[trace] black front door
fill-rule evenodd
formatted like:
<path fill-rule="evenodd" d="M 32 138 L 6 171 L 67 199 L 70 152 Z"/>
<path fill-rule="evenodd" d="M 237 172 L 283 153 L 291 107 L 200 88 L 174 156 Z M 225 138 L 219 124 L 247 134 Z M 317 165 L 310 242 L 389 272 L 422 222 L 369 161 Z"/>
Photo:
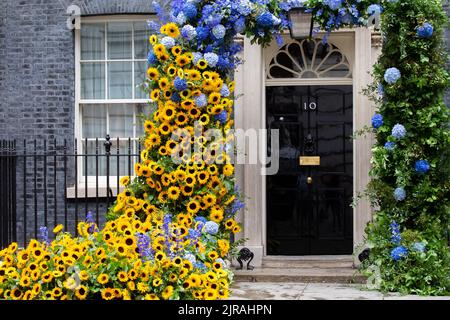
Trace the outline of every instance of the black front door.
<path fill-rule="evenodd" d="M 280 138 L 279 163 L 278 174 L 267 177 L 267 254 L 272 255 L 318 255 L 351 254 L 353 243 L 353 211 L 350 205 L 352 200 L 353 184 L 352 109 L 353 101 L 352 86 L 275 86 L 266 88 L 267 122 L 267 129 L 278 129 Z"/>

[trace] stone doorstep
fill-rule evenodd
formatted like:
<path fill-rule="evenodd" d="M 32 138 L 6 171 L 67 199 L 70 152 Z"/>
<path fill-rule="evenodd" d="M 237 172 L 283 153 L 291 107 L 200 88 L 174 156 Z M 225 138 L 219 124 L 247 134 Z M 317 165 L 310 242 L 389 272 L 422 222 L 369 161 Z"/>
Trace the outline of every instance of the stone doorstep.
<path fill-rule="evenodd" d="M 235 281 L 240 282 L 290 282 L 321 283 L 365 283 L 367 278 L 357 272 L 359 271 L 353 267 L 353 261 L 351 256 L 331 257 L 264 257 L 262 267 L 251 270 L 235 270 Z"/>

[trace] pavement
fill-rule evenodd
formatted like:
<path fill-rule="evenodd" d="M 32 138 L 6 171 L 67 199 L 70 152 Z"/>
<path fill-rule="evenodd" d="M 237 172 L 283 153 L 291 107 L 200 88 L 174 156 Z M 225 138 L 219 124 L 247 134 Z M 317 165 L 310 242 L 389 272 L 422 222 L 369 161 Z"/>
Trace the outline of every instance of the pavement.
<path fill-rule="evenodd" d="M 230 300 L 450 300 L 450 296 L 444 297 L 436 297 L 409 295 L 402 295 L 395 293 L 384 294 L 377 291 L 368 290 L 364 285 L 358 284 L 326 283 L 293 283 L 285 282 L 281 283 L 269 282 L 235 282 L 231 289 Z"/>

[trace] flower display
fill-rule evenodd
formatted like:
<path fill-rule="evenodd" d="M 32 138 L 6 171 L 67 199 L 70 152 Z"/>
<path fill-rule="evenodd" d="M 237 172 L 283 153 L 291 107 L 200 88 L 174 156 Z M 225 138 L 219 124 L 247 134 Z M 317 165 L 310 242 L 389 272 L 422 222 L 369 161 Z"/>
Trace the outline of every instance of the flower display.
<path fill-rule="evenodd" d="M 405 200 L 406 196 L 406 192 L 403 187 L 399 187 L 394 190 L 394 197 L 396 201 L 401 201 Z"/>
<path fill-rule="evenodd" d="M 431 38 L 433 34 L 434 30 L 434 28 L 430 23 L 426 22 L 425 23 L 417 28 L 417 36 L 420 38 Z"/>
<path fill-rule="evenodd" d="M 392 136 L 398 140 L 404 138 L 406 135 L 406 130 L 404 126 L 400 124 L 397 124 L 393 127 L 392 132 Z"/>
<path fill-rule="evenodd" d="M 372 127 L 376 129 L 381 128 L 379 127 L 383 126 L 383 116 L 380 114 L 375 114 L 372 118 Z"/>
<path fill-rule="evenodd" d="M 408 249 L 403 246 L 397 246 L 399 247 L 395 247 L 391 252 L 391 256 L 392 260 L 397 261 L 399 261 L 405 258 L 408 254 Z"/>
<path fill-rule="evenodd" d="M 391 237 L 390 241 L 395 244 L 398 245 L 400 244 L 402 239 L 401 236 L 400 231 L 400 227 L 398 223 L 394 221 L 390 224 L 391 232 Z"/>
<path fill-rule="evenodd" d="M 389 151 L 393 151 L 396 145 L 395 142 L 394 142 L 389 141 L 385 143 L 384 148 Z"/>
<path fill-rule="evenodd" d="M 395 84 L 401 77 L 401 73 L 397 68 L 393 67 L 386 70 L 384 76 L 384 80 L 389 84 Z"/>
<path fill-rule="evenodd" d="M 415 162 L 415 171 L 419 173 L 420 174 L 424 174 L 428 172 L 430 168 L 428 161 L 424 160 L 419 160 Z"/>

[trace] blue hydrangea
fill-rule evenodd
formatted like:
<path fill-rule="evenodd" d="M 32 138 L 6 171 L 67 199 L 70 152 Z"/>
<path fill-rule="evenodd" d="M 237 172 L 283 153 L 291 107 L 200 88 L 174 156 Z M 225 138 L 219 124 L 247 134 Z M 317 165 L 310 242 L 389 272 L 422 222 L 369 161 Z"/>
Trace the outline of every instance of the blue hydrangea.
<path fill-rule="evenodd" d="M 193 63 L 196 64 L 197 64 L 199 60 L 203 58 L 203 55 L 199 52 L 194 52 L 193 55 Z"/>
<path fill-rule="evenodd" d="M 370 5 L 367 9 L 367 12 L 369 15 L 378 14 L 382 12 L 382 7 L 380 5 L 376 4 L 374 4 Z"/>
<path fill-rule="evenodd" d="M 424 160 L 417 160 L 415 164 L 415 171 L 419 173 L 420 174 L 424 174 L 428 172 L 430 168 L 428 161 Z"/>
<path fill-rule="evenodd" d="M 342 0 L 324 0 L 323 3 L 323 4 L 327 6 L 332 10 L 337 10 L 337 9 L 341 8 L 342 4 Z"/>
<path fill-rule="evenodd" d="M 240 15 L 246 16 L 248 15 L 252 12 L 251 5 L 251 4 L 249 0 L 239 0 L 237 4 L 236 3 L 236 8 Z"/>
<path fill-rule="evenodd" d="M 172 96 L 171 97 L 171 101 L 175 102 L 176 103 L 182 102 L 181 101 L 181 97 L 178 92 L 173 92 Z"/>
<path fill-rule="evenodd" d="M 192 254 L 192 253 L 188 253 L 184 255 L 184 259 L 188 260 L 189 261 L 193 264 L 197 263 L 196 262 L 196 258 L 195 255 Z"/>
<path fill-rule="evenodd" d="M 174 21 L 179 25 L 182 25 L 186 23 L 187 19 L 183 12 L 181 12 L 175 17 Z"/>
<path fill-rule="evenodd" d="M 210 52 L 204 54 L 204 59 L 209 63 L 207 64 L 211 67 L 215 67 L 216 66 L 219 59 L 218 55 L 214 53 Z"/>
<path fill-rule="evenodd" d="M 235 21 L 234 25 L 234 29 L 236 33 L 242 33 L 245 29 L 245 19 L 244 17 L 240 17 L 239 19 Z"/>
<path fill-rule="evenodd" d="M 207 27 L 201 27 L 201 26 L 196 28 L 197 35 L 197 39 L 200 41 L 204 41 L 205 40 L 209 37 L 210 31 L 211 30 Z"/>
<path fill-rule="evenodd" d="M 394 142 L 391 142 L 389 141 L 385 143 L 384 148 L 389 151 L 393 151 L 396 145 Z"/>
<path fill-rule="evenodd" d="M 181 77 L 176 77 L 174 81 L 174 86 L 176 90 L 181 91 L 186 90 L 188 87 L 186 80 L 179 78 Z"/>
<path fill-rule="evenodd" d="M 405 200 L 406 196 L 406 192 L 403 187 L 399 187 L 394 190 L 394 197 L 396 201 L 401 201 Z"/>
<path fill-rule="evenodd" d="M 419 252 L 425 252 L 426 248 L 426 247 L 425 243 L 421 242 L 417 242 L 412 245 L 412 247 L 413 249 Z"/>
<path fill-rule="evenodd" d="M 198 222 L 199 221 L 205 223 L 208 221 L 205 217 L 201 216 L 196 216 L 194 220 Z"/>
<path fill-rule="evenodd" d="M 197 15 L 197 9 L 196 5 L 192 3 L 189 3 L 184 6 L 183 11 L 184 14 L 187 19 L 192 19 L 196 17 Z"/>
<path fill-rule="evenodd" d="M 225 84 L 223 84 L 222 89 L 221 87 L 220 93 L 222 97 L 228 97 L 230 95 L 230 91 L 227 85 Z"/>
<path fill-rule="evenodd" d="M 202 93 L 194 99 L 196 106 L 201 108 L 206 106 L 208 103 L 207 104 L 207 99 L 206 95 Z"/>
<path fill-rule="evenodd" d="M 433 26 L 429 23 L 427 22 L 417 28 L 417 36 L 420 38 L 428 38 L 432 37 L 434 30 Z"/>
<path fill-rule="evenodd" d="M 167 36 L 168 37 L 165 37 L 161 39 L 161 43 L 168 49 L 173 48 L 171 47 L 175 46 L 175 39 L 171 37 Z"/>
<path fill-rule="evenodd" d="M 197 32 L 195 28 L 191 25 L 188 24 L 188 25 L 183 26 L 181 30 L 181 34 L 184 38 L 188 40 L 192 40 L 197 36 Z"/>
<path fill-rule="evenodd" d="M 151 51 L 149 51 L 147 59 L 148 59 L 148 63 L 149 65 L 153 65 L 157 63 L 158 61 L 158 60 L 155 54 Z"/>
<path fill-rule="evenodd" d="M 399 246 L 395 248 L 391 251 L 391 257 L 394 261 L 398 261 L 404 258 L 408 255 L 408 250 L 403 246 Z"/>
<path fill-rule="evenodd" d="M 394 221 L 390 224 L 391 232 L 391 237 L 390 241 L 395 244 L 398 245 L 401 243 L 401 237 L 400 228 L 399 224 L 395 221 Z"/>
<path fill-rule="evenodd" d="M 258 26 L 263 27 L 272 27 L 274 24 L 274 16 L 269 12 L 264 12 L 257 17 L 256 21 Z"/>
<path fill-rule="evenodd" d="M 397 68 L 393 67 L 386 70 L 384 76 L 384 80 L 389 84 L 393 84 L 397 82 L 400 79 L 401 75 L 400 71 Z"/>
<path fill-rule="evenodd" d="M 207 221 L 204 226 L 204 231 L 209 234 L 213 235 L 217 234 L 218 230 L 219 227 L 217 223 L 213 221 Z"/>
<path fill-rule="evenodd" d="M 227 111 L 223 110 L 222 112 L 215 116 L 215 119 L 221 123 L 222 125 L 226 123 L 228 115 Z"/>
<path fill-rule="evenodd" d="M 48 231 L 47 227 L 43 226 L 39 228 L 39 240 L 43 243 L 47 245 L 49 242 Z"/>
<path fill-rule="evenodd" d="M 375 114 L 372 118 L 372 127 L 376 129 L 380 128 L 384 123 L 383 122 L 383 116 L 380 114 Z"/>
<path fill-rule="evenodd" d="M 382 84 L 380 82 L 377 87 L 377 91 L 378 95 L 382 97 L 383 95 L 384 97 L 384 88 Z"/>
<path fill-rule="evenodd" d="M 226 33 L 226 28 L 221 24 L 219 24 L 212 28 L 212 32 L 213 36 L 217 39 L 222 39 L 224 38 Z"/>
<path fill-rule="evenodd" d="M 392 132 L 392 136 L 397 139 L 401 139 L 405 137 L 407 132 L 404 126 L 400 124 L 397 124 L 393 127 Z"/>

